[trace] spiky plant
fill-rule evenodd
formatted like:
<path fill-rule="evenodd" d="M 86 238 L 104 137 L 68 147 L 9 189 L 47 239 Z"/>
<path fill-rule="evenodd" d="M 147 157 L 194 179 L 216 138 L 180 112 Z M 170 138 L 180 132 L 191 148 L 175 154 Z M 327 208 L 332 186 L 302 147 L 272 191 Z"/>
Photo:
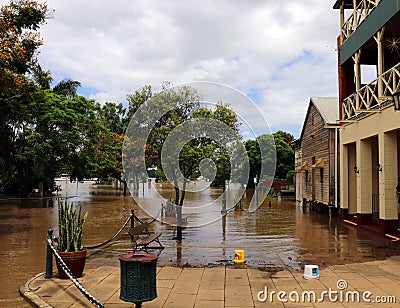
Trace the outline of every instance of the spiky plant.
<path fill-rule="evenodd" d="M 86 211 L 82 218 L 81 215 L 81 206 L 77 214 L 76 206 L 75 208 L 72 203 L 69 206 L 66 200 L 63 204 L 60 200 L 59 203 L 59 226 L 58 249 L 59 251 L 68 252 L 72 252 L 80 250 L 83 248 L 82 243 L 82 236 L 83 226 L 87 218 L 88 212 Z"/>

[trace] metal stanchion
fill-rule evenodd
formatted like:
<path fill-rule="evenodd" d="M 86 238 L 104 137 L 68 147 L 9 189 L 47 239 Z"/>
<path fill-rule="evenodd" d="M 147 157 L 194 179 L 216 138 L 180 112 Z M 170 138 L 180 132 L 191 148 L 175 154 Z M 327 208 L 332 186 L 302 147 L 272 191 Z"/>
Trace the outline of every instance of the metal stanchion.
<path fill-rule="evenodd" d="M 53 271 L 52 273 L 53 267 L 53 263 L 52 252 L 51 248 L 47 242 L 46 255 L 46 267 L 45 278 L 48 279 L 52 278 L 53 276 Z M 53 231 L 52 229 L 48 229 L 48 233 L 47 236 L 50 240 L 52 239 Z"/>
<path fill-rule="evenodd" d="M 134 213 L 134 209 L 131 209 L 131 228 L 134 228 L 134 220 L 135 214 Z"/>

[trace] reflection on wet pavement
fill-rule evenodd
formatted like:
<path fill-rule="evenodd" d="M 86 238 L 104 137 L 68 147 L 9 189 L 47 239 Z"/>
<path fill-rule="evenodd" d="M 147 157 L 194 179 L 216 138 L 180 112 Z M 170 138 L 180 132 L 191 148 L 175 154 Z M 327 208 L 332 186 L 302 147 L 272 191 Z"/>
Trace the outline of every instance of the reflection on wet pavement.
<path fill-rule="evenodd" d="M 186 228 L 183 232 L 183 242 L 178 244 L 174 239 L 176 228 L 158 221 L 152 223 L 152 229 L 163 233 L 160 239 L 166 249 L 154 252 L 159 254 L 159 265 L 165 264 L 183 266 L 216 266 L 220 265 L 233 266 L 234 250 L 239 249 L 245 250 L 246 266 L 269 270 L 277 270 L 285 268 L 300 270 L 303 264 L 327 265 L 369 261 L 399 254 L 399 250 L 390 241 L 342 223 L 336 218 L 329 219 L 328 216 L 308 211 L 291 199 L 273 200 L 270 207 L 267 201 L 254 213 L 249 213 L 246 209 L 246 203 L 253 196 L 251 191 L 245 197 L 245 211 L 229 211 L 226 216 L 212 223 L 196 228 Z M 0 199 L 0 237 L 3 249 L 0 253 L 0 263 L 3 267 L 0 273 L 0 286 L 3 291 L 0 297 L 0 306 L 12 303 L 23 307 L 23 299 L 17 294 L 17 288 L 38 272 L 43 272 L 45 267 L 45 238 L 48 228 L 54 228 L 57 234 L 57 203 L 50 199 L 34 200 Z M 63 182 L 62 196 L 68 195 L 74 204 L 81 205 L 90 212 L 84 230 L 84 244 L 91 245 L 103 242 L 114 234 L 130 215 L 131 208 L 144 221 L 152 220 L 136 204 L 131 196 L 123 197 L 121 191 L 108 186 L 97 186 L 89 182 L 82 184 L 67 183 Z M 131 250 L 130 239 L 125 232 L 111 243 L 101 249 L 89 251 L 89 259 L 104 258 L 117 260 L 118 256 Z M 211 189 L 206 193 L 202 193 L 200 199 L 207 198 L 211 201 L 220 195 L 220 189 Z M 167 187 L 160 193 L 167 198 L 172 191 Z M 188 220 L 201 219 L 194 214 L 188 216 Z M 189 196 L 192 200 L 196 200 L 196 195 Z"/>

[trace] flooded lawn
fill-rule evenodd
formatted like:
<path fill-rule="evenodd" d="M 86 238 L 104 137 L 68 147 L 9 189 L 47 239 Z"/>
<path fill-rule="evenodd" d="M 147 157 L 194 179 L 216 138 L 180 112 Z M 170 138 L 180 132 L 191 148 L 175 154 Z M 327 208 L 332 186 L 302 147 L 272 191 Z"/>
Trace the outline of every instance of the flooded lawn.
<path fill-rule="evenodd" d="M 339 222 L 337 218 L 330 219 L 326 216 L 309 211 L 290 199 L 273 200 L 270 207 L 267 201 L 255 212 L 241 211 L 231 211 L 223 218 L 213 223 L 196 228 L 186 228 L 183 233 L 184 240 L 180 245 L 174 240 L 175 228 L 157 221 L 152 224 L 153 229 L 163 232 L 160 239 L 165 248 L 159 255 L 159 264 L 166 264 L 182 266 L 211 266 L 224 265 L 233 266 L 234 250 L 239 249 L 245 250 L 246 266 L 255 267 L 267 270 L 274 270 L 286 268 L 300 271 L 302 264 L 317 264 L 322 265 L 369 261 L 399 254 L 399 250 L 392 245 L 390 241 Z M 11 305 L 22 307 L 30 307 L 18 294 L 18 288 L 32 276 L 45 270 L 45 239 L 48 228 L 56 228 L 57 224 L 57 203 L 50 199 L 34 200 L 0 199 L 0 239 L 3 247 L 0 253 L 0 263 L 2 267 L 0 274 L 0 307 Z M 142 220 L 150 221 L 143 211 L 138 208 L 131 196 L 124 197 L 110 186 L 97 186 L 89 182 L 77 185 L 67 182 L 67 191 L 64 184 L 63 195 L 68 194 L 71 200 L 87 209 L 89 213 L 84 232 L 84 244 L 91 245 L 103 242 L 114 234 L 129 217 L 132 208 Z M 117 264 L 117 257 L 132 249 L 129 238 L 124 231 L 116 240 L 102 248 L 89 252 L 89 258 L 104 258 L 115 259 Z M 219 189 L 211 189 L 200 196 L 211 200 L 221 194 Z M 187 219 L 199 219 L 189 215 Z M 164 194 L 170 194 L 167 187 Z M 252 192 L 245 199 L 251 199 Z"/>

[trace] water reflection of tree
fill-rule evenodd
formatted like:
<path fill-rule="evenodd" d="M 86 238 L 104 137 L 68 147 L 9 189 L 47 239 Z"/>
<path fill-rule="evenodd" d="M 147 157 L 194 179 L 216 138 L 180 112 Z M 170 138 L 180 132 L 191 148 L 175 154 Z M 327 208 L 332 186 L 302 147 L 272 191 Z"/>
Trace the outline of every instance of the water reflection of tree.
<path fill-rule="evenodd" d="M 227 168 L 225 162 L 229 160 L 229 156 L 236 143 L 241 140 L 238 133 L 238 123 L 236 114 L 225 104 L 220 103 L 210 109 L 201 104 L 201 96 L 197 90 L 187 86 L 177 87 L 170 87 L 169 84 L 164 84 L 160 92 L 149 95 L 148 100 L 143 100 L 139 92 L 129 98 L 137 110 L 134 114 L 128 127 L 125 140 L 124 169 L 130 179 L 146 172 L 147 167 L 155 167 L 164 173 L 170 183 L 174 183 L 175 195 L 174 202 L 177 207 L 177 239 L 182 240 L 182 228 L 181 213 L 184 202 L 188 181 L 193 180 L 204 174 L 206 178 L 212 175 L 216 178 L 222 178 L 221 174 L 226 173 L 231 167 Z"/>

